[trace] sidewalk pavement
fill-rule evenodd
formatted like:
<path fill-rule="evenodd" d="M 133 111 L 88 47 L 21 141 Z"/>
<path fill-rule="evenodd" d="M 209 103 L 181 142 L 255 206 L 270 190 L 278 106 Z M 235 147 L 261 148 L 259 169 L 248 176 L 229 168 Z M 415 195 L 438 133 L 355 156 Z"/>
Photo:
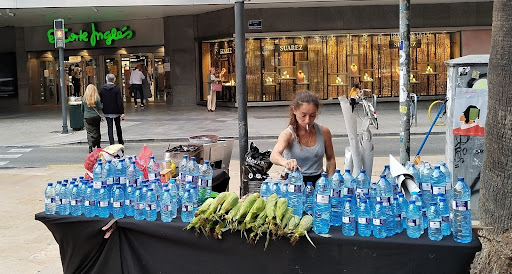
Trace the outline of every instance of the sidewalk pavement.
<path fill-rule="evenodd" d="M 123 136 L 126 142 L 174 141 L 187 142 L 189 136 L 208 134 L 214 134 L 224 138 L 238 138 L 238 114 L 236 108 L 218 108 L 216 112 L 207 112 L 205 107 L 196 105 L 186 106 L 171 106 L 161 103 L 149 103 L 145 109 L 135 108 L 130 104 L 125 105 L 126 120 L 122 121 Z M 62 114 L 61 107 L 57 105 L 31 106 L 22 108 L 8 107 L 0 101 L 0 146 L 47 146 L 65 144 L 87 143 L 85 130 L 75 131 L 69 127 L 69 117 L 67 123 L 69 130 L 69 134 L 62 134 Z M 264 107 L 249 107 L 247 112 L 249 140 L 271 138 L 277 138 L 282 130 L 286 128 L 289 120 L 289 111 L 287 106 L 266 106 Z M 370 128 L 374 135 L 398 136 L 400 131 L 399 102 L 383 102 L 377 104 L 377 115 L 380 129 Z M 341 137 L 346 136 L 346 129 L 341 110 L 337 98 L 332 103 L 321 106 L 317 122 L 328 127 L 332 133 L 333 137 Z M 425 135 L 431 124 L 428 118 L 428 107 L 431 101 L 425 101 L 418 104 L 418 125 L 410 128 L 411 135 Z M 108 144 L 108 139 L 106 123 L 102 123 L 101 129 L 103 142 Z M 445 134 L 445 127 L 433 127 L 433 134 Z M 362 122 L 358 118 L 359 128 Z"/>

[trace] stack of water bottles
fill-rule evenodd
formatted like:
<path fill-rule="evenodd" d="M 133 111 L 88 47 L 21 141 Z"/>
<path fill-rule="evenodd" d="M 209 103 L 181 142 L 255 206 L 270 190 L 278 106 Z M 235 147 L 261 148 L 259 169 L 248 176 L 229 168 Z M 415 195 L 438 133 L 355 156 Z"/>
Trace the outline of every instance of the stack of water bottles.
<path fill-rule="evenodd" d="M 342 174 L 338 169 L 330 179 L 324 172 L 318 180 L 314 189 L 312 182 L 303 183 L 303 177 L 299 171 L 290 172 L 287 180 L 273 180 L 269 178 L 263 182 L 260 188 L 260 194 L 265 200 L 274 193 L 281 197 L 287 198 L 288 204 L 294 211 L 295 215 L 302 216 L 303 212 L 313 215 L 313 230 L 318 234 L 328 234 L 331 226 L 341 226 L 341 230 L 344 235 L 351 236 L 357 234 L 364 237 L 373 236 L 377 238 L 390 237 L 405 230 L 407 235 L 411 238 L 419 238 L 425 231 L 431 240 L 438 241 L 452 233 L 455 241 L 468 244 L 472 239 L 470 201 L 470 190 L 463 178 L 459 177 L 456 183 L 452 186 L 450 171 L 443 162 L 433 168 L 429 163 L 423 163 L 419 169 L 413 164 L 408 164 L 408 170 L 415 178 L 421 191 L 412 193 L 408 202 L 390 171 L 390 167 L 386 164 L 378 182 L 371 182 L 364 169 L 355 178 L 348 169 Z"/>
<path fill-rule="evenodd" d="M 93 179 L 75 178 L 68 182 L 68 180 L 57 181 L 55 185 L 48 183 L 45 192 L 45 213 L 67 215 L 92 217 L 96 216 L 106 218 L 112 215 L 113 218 L 122 218 L 126 216 L 132 216 L 137 220 L 156 221 L 158 211 L 162 222 L 170 222 L 177 216 L 179 207 L 181 210 L 181 217 L 184 222 L 189 222 L 200 204 L 210 197 L 211 193 L 213 171 L 207 161 L 200 167 L 193 156 L 189 161 L 185 155 L 180 168 L 180 176 L 178 180 L 172 179 L 167 182 L 162 183 L 160 179 L 160 169 L 158 163 L 152 155 L 147 166 L 148 178 L 144 177 L 143 173 L 135 163 L 136 157 L 129 157 L 121 159 L 108 160 L 103 163 L 99 158 L 93 169 Z"/>

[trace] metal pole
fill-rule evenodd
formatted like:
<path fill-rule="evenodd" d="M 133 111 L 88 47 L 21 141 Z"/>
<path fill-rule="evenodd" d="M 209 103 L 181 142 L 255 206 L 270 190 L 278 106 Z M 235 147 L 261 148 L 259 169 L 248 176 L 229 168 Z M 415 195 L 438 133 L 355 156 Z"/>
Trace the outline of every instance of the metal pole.
<path fill-rule="evenodd" d="M 409 95 L 410 83 L 410 28 L 409 20 L 410 12 L 410 0 L 400 0 L 400 26 L 399 30 L 400 34 L 400 46 L 399 53 L 400 71 L 399 84 L 400 116 L 401 127 L 400 136 L 400 164 L 405 165 L 410 159 L 410 99 Z"/>
<path fill-rule="evenodd" d="M 236 70 L 236 93 L 238 108 L 239 147 L 240 158 L 240 184 L 242 190 L 243 180 L 243 170 L 245 155 L 248 150 L 248 135 L 247 112 L 247 97 L 246 74 L 246 59 L 244 17 L 244 0 L 237 0 L 235 3 L 235 48 Z"/>
<path fill-rule="evenodd" d="M 67 119 L 66 106 L 67 102 L 65 86 L 64 59 L 64 50 L 61 46 L 59 49 L 59 59 L 60 81 L 61 97 L 62 113 L 63 124 L 62 129 L 62 134 L 67 134 L 68 132 Z"/>

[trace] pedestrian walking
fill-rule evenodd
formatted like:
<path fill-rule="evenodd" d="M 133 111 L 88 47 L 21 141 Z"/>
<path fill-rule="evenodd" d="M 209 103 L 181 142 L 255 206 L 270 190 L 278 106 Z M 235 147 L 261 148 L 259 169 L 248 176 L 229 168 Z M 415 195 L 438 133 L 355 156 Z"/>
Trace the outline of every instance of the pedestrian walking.
<path fill-rule="evenodd" d="M 89 148 L 89 153 L 93 151 L 94 148 L 101 148 L 101 141 L 100 122 L 101 122 L 103 113 L 102 112 L 103 106 L 97 89 L 93 84 L 89 84 L 86 89 L 85 93 L 82 99 L 81 109 L 84 116 L 85 129 L 86 129 Z"/>
<path fill-rule="evenodd" d="M 142 85 L 142 81 L 146 78 L 142 72 L 142 66 L 140 63 L 132 73 L 131 71 L 130 79 L 130 83 L 132 87 L 134 95 L 133 99 L 134 97 L 135 108 L 137 108 L 137 98 L 141 99 L 140 100 L 140 108 L 144 108 L 145 104 L 144 101 L 144 97 Z"/>
<path fill-rule="evenodd" d="M 124 110 L 124 106 L 120 88 L 114 84 L 116 79 L 115 75 L 111 74 L 107 74 L 106 79 L 107 83 L 100 88 L 99 93 L 103 107 L 103 111 L 105 118 L 107 122 L 109 141 L 111 145 L 115 144 L 114 140 L 113 127 L 113 123 L 115 123 L 116 130 L 118 142 L 120 144 L 124 144 L 122 133 L 121 122 L 125 117 Z"/>
<path fill-rule="evenodd" d="M 147 103 L 147 99 L 152 98 L 151 85 L 152 80 L 151 79 L 151 74 L 149 74 L 146 66 L 143 66 L 142 68 L 142 72 L 145 78 L 142 81 L 143 97 L 145 101 L 145 103 Z"/>

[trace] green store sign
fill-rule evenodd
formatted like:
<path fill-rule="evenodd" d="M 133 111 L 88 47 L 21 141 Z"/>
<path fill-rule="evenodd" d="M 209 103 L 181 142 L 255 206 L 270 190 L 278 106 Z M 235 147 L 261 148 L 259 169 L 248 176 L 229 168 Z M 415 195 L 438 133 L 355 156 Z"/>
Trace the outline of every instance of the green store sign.
<path fill-rule="evenodd" d="M 91 29 L 90 33 L 81 29 L 77 32 L 68 32 L 68 29 L 65 29 L 66 38 L 65 43 L 78 42 L 89 42 L 92 47 L 95 47 L 98 41 L 104 40 L 106 45 L 111 45 L 113 41 L 124 39 L 130 40 L 134 35 L 134 31 L 130 30 L 128 26 L 125 26 L 119 29 L 113 28 L 104 32 L 97 31 L 94 23 L 91 23 Z M 48 29 L 47 33 L 48 43 L 55 44 L 54 30 L 53 28 L 49 30 Z"/>

